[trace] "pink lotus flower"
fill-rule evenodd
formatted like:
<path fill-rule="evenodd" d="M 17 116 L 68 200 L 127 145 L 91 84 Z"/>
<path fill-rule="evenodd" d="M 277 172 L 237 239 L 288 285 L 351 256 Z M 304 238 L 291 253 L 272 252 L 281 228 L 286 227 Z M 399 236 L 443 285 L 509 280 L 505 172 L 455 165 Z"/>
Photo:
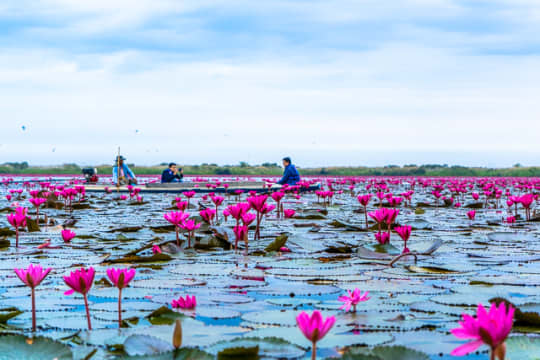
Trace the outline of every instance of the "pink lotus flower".
<path fill-rule="evenodd" d="M 369 212 L 368 215 L 378 223 L 380 229 L 381 224 L 385 222 L 387 217 L 387 209 L 383 208 L 380 209 L 373 212 Z"/>
<path fill-rule="evenodd" d="M 280 252 L 284 252 L 288 253 L 292 251 L 287 247 L 283 246 L 282 248 L 281 246 L 279 250 Z"/>
<path fill-rule="evenodd" d="M 387 223 L 389 230 L 392 223 L 394 223 L 396 219 L 399 214 L 399 210 L 395 209 L 387 209 L 386 213 L 386 217 L 385 222 Z"/>
<path fill-rule="evenodd" d="M 324 319 L 319 310 L 315 310 L 311 316 L 305 312 L 301 312 L 296 318 L 297 325 L 307 339 L 312 342 L 312 360 L 316 360 L 316 344 L 319 340 L 323 339 L 333 326 L 336 320 L 334 316 L 331 316 L 326 319 Z"/>
<path fill-rule="evenodd" d="M 226 210 L 227 210 L 228 214 L 237 220 L 237 224 L 241 219 L 242 215 L 246 213 L 249 209 L 251 204 L 247 203 L 239 203 L 237 204 L 228 206 Z"/>
<path fill-rule="evenodd" d="M 186 295 L 186 297 L 185 298 L 181 297 L 180 296 L 178 300 L 172 300 L 171 304 L 173 308 L 188 309 L 195 309 L 197 302 L 196 303 L 196 298 L 193 294 L 193 296 Z"/>
<path fill-rule="evenodd" d="M 191 248 L 191 240 L 194 235 L 195 230 L 199 229 L 202 225 L 199 223 L 194 223 L 196 222 L 192 219 L 188 219 L 190 220 L 185 220 L 181 225 L 182 228 L 188 232 L 188 248 Z"/>
<path fill-rule="evenodd" d="M 477 193 L 472 193 L 472 195 L 471 193 L 472 197 L 475 201 L 479 200 L 479 194 Z"/>
<path fill-rule="evenodd" d="M 216 215 L 216 210 L 209 208 L 208 209 L 202 210 L 199 213 L 201 217 L 206 223 L 211 225 L 212 223 L 212 221 Z"/>
<path fill-rule="evenodd" d="M 371 194 L 366 194 L 368 195 L 359 195 L 357 198 L 359 202 L 364 208 L 365 222 L 366 226 L 366 230 L 368 230 L 368 218 L 367 207 L 370 201 L 372 196 Z"/>
<path fill-rule="evenodd" d="M 272 199 L 276 202 L 277 206 L 277 217 L 280 218 L 280 216 L 283 211 L 281 201 L 285 195 L 285 193 L 280 191 L 276 191 L 271 194 Z"/>
<path fill-rule="evenodd" d="M 501 360 L 504 360 L 505 346 L 504 342 L 510 333 L 513 325 L 514 308 L 510 305 L 507 310 L 505 303 L 501 302 L 498 307 L 495 303 L 492 303 L 488 313 L 480 303 L 478 306 L 476 319 L 469 315 L 463 314 L 463 321 L 459 322 L 462 327 L 451 330 L 451 333 L 458 338 L 463 339 L 470 339 L 472 341 L 453 350 L 450 355 L 458 356 L 462 356 L 472 352 L 479 348 L 482 344 L 486 344 L 491 348 L 493 360 L 496 353 Z"/>
<path fill-rule="evenodd" d="M 292 218 L 294 217 L 296 212 L 294 211 L 296 210 L 290 209 L 284 209 L 283 212 L 285 218 Z"/>
<path fill-rule="evenodd" d="M 67 243 L 71 241 L 72 239 L 76 237 L 76 233 L 68 229 L 65 229 L 61 231 L 61 235 L 63 239 L 63 241 Z"/>
<path fill-rule="evenodd" d="M 510 216 L 506 218 L 506 222 L 509 224 L 514 224 L 516 222 L 516 218 L 514 216 Z"/>
<path fill-rule="evenodd" d="M 394 208 L 400 205 L 403 199 L 400 197 L 392 197 L 394 196 L 390 197 L 389 196 L 388 201 L 389 205 Z"/>
<path fill-rule="evenodd" d="M 36 318 L 35 293 L 35 289 L 46 277 L 52 269 L 50 268 L 45 270 L 39 265 L 33 266 L 35 265 L 30 264 L 27 269 L 14 269 L 15 273 L 23 283 L 27 286 L 31 288 L 32 319 L 32 331 L 35 332 L 36 330 Z"/>
<path fill-rule="evenodd" d="M 83 295 L 88 325 L 88 329 L 92 330 L 88 304 L 87 295 L 91 288 L 93 284 L 95 273 L 94 269 L 91 267 L 87 270 L 82 268 L 73 272 L 71 272 L 69 276 L 64 276 L 64 281 L 71 289 L 63 293 L 66 295 L 70 295 L 77 292 Z"/>
<path fill-rule="evenodd" d="M 378 242 L 383 245 L 389 243 L 390 241 L 390 234 L 386 232 L 375 233 L 375 237 Z"/>
<path fill-rule="evenodd" d="M 154 245 L 153 244 L 152 249 L 153 254 L 158 254 L 162 253 L 162 251 L 160 247 L 158 246 L 160 245 Z"/>
<path fill-rule="evenodd" d="M 8 194 L 4 197 L 9 201 L 13 200 L 12 199 L 12 195 Z"/>
<path fill-rule="evenodd" d="M 347 313 L 353 306 L 353 312 L 356 312 L 356 306 L 361 302 L 366 301 L 370 299 L 368 290 L 362 294 L 358 288 L 355 288 L 352 292 L 348 289 L 348 295 L 339 297 L 338 300 L 345 303 L 339 309 L 344 309 Z"/>
<path fill-rule="evenodd" d="M 475 219 L 476 211 L 474 210 L 470 210 L 472 211 L 467 212 L 467 217 L 468 215 L 469 220 L 473 221 Z"/>
<path fill-rule="evenodd" d="M 257 196 L 252 196 L 248 198 L 247 197 L 247 201 L 251 207 L 253 209 L 257 212 L 261 212 L 261 211 L 267 200 L 268 196 L 266 195 L 259 195 Z"/>
<path fill-rule="evenodd" d="M 189 216 L 189 214 L 181 211 L 172 211 L 164 214 L 164 218 L 170 223 L 174 225 L 175 225 L 176 237 L 177 246 L 179 247 L 180 246 L 179 237 L 179 230 L 183 223 Z"/>
<path fill-rule="evenodd" d="M 256 229 L 254 235 L 254 240 L 260 239 L 260 226 L 262 219 L 262 215 L 267 213 L 275 207 L 272 205 L 267 205 L 266 202 L 269 196 L 265 195 L 257 195 L 248 198 L 247 200 L 252 209 L 253 209 L 257 212 L 256 225 Z M 269 208 L 272 207 L 272 209 Z"/>
<path fill-rule="evenodd" d="M 529 221 L 530 221 L 530 208 L 532 204 L 535 199 L 535 195 L 533 194 L 525 194 L 519 198 L 519 201 L 525 209 L 526 213 L 526 220 Z"/>
<path fill-rule="evenodd" d="M 269 213 L 275 209 L 277 207 L 274 205 L 268 204 L 264 204 L 263 208 L 261 210 L 261 214 L 265 215 Z"/>
<path fill-rule="evenodd" d="M 119 328 L 122 327 L 122 314 L 121 305 L 122 293 L 122 289 L 125 288 L 134 277 L 136 273 L 136 269 L 122 269 L 108 268 L 107 271 L 107 275 L 111 282 L 119 289 L 118 304 L 118 318 Z"/>
<path fill-rule="evenodd" d="M 18 207 L 15 209 L 15 213 L 7 215 L 7 219 L 10 224 L 15 228 L 16 236 L 16 247 L 18 247 L 19 237 L 19 228 L 24 227 L 27 225 L 26 217 L 27 211 L 27 209 L 22 207 Z"/>
<path fill-rule="evenodd" d="M 248 212 L 248 213 L 243 214 L 241 219 L 243 224 L 246 226 L 248 226 L 252 224 L 256 219 L 256 215 Z"/>
<path fill-rule="evenodd" d="M 179 201 L 175 203 L 177 204 L 176 205 L 179 210 L 183 212 L 184 211 L 188 208 L 188 202 L 186 201 Z"/>
<path fill-rule="evenodd" d="M 187 192 L 183 192 L 183 194 L 188 200 L 188 206 L 189 208 L 189 203 L 192 197 L 193 198 L 196 194 L 196 192 L 194 191 L 185 191 Z"/>
<path fill-rule="evenodd" d="M 408 226 L 404 226 L 396 227 L 394 229 L 402 239 L 404 242 L 404 248 L 402 252 L 403 253 L 407 253 L 411 251 L 407 248 L 407 241 L 408 241 L 411 234 L 412 228 L 413 227 L 406 225 Z"/>
<path fill-rule="evenodd" d="M 280 202 L 283 198 L 285 195 L 285 193 L 278 191 L 271 193 L 271 195 L 272 199 L 277 202 Z"/>
<path fill-rule="evenodd" d="M 245 241 L 246 248 L 245 252 L 247 253 L 248 249 L 248 236 L 247 238 L 248 232 L 248 227 L 249 226 L 246 225 L 242 226 L 237 226 L 233 227 L 233 231 L 235 235 L 235 252 L 237 249 L 238 241 L 241 240 Z"/>
<path fill-rule="evenodd" d="M 215 206 L 216 214 L 216 222 L 220 221 L 219 220 L 219 207 L 223 202 L 224 201 L 224 197 L 219 196 L 211 195 L 211 199 Z"/>
<path fill-rule="evenodd" d="M 134 277 L 136 273 L 136 269 L 127 269 L 129 268 L 122 269 L 109 268 L 107 271 L 107 276 L 115 286 L 121 290 L 121 289 L 125 288 Z"/>

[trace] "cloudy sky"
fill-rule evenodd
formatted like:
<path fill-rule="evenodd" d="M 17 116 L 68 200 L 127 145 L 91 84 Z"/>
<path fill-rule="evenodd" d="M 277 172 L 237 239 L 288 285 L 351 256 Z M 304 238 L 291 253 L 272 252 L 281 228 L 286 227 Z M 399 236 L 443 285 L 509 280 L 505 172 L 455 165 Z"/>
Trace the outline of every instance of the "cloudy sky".
<path fill-rule="evenodd" d="M 277 162 L 286 154 L 301 166 L 328 165 L 366 165 L 440 163 L 487 166 L 540 165 L 540 2 L 536 0 L 280 0 L 264 1 L 242 0 L 3 0 L 0 4 L 0 162 L 26 160 L 33 164 L 55 164 L 64 163 L 95 164 L 112 162 L 119 145 L 131 163 L 152 164 L 173 160 L 189 164 L 202 163 Z"/>

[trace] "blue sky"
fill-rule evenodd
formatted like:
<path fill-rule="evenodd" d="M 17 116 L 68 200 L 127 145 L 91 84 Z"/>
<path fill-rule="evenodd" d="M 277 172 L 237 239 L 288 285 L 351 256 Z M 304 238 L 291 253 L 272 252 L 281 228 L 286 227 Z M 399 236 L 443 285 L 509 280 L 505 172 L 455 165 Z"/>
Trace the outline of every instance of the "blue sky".
<path fill-rule="evenodd" d="M 0 162 L 26 160 L 37 165 L 70 162 L 97 164 L 111 162 L 119 144 L 130 161 L 145 165 L 174 160 L 180 163 L 225 163 L 278 161 L 285 155 L 291 155 L 299 165 L 374 165 L 416 163 L 440 163 L 487 166 L 509 166 L 517 162 L 538 166 L 540 153 L 537 144 L 540 131 L 540 2 L 533 0 L 402 0 L 388 1 L 362 0 L 322 1 L 128 0 L 83 2 L 78 0 L 4 1 L 0 5 Z"/>

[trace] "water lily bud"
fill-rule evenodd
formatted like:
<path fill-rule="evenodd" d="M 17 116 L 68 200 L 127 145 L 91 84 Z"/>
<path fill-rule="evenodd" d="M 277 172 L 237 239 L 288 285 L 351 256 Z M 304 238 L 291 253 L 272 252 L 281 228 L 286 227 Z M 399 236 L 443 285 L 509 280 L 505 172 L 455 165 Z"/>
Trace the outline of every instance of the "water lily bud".
<path fill-rule="evenodd" d="M 504 360 L 505 359 L 506 351 L 506 345 L 507 344 L 503 343 L 496 347 L 495 351 L 494 349 L 494 354 L 496 358 L 500 360 Z"/>
<path fill-rule="evenodd" d="M 182 343 L 182 328 L 181 321 L 178 319 L 177 319 L 175 324 L 175 328 L 173 334 L 173 345 L 175 349 L 177 349 L 181 347 Z"/>

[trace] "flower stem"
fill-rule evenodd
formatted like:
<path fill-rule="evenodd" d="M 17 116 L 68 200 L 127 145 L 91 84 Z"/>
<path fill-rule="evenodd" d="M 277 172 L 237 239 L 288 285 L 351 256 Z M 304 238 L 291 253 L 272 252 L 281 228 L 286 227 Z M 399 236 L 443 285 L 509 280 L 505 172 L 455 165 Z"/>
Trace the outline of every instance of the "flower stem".
<path fill-rule="evenodd" d="M 88 302 L 87 298 L 87 294 L 83 294 L 85 307 L 87 319 L 88 325 L 88 329 L 92 331 L 91 322 L 89 310 Z"/>
<path fill-rule="evenodd" d="M 367 206 L 364 206 L 365 219 L 366 225 L 366 231 L 368 231 L 368 219 L 367 210 Z"/>
<path fill-rule="evenodd" d="M 36 319 L 35 300 L 35 290 L 33 286 L 31 289 L 31 293 L 32 311 L 32 331 L 35 332 L 36 330 Z"/>
<path fill-rule="evenodd" d="M 316 360 L 316 353 L 317 351 L 316 342 L 313 342 L 312 345 L 312 355 L 311 359 L 314 360 Z"/>
<path fill-rule="evenodd" d="M 119 291 L 118 302 L 118 314 L 119 328 L 123 327 L 122 326 L 122 311 L 121 306 L 122 294 L 122 290 L 120 287 Z"/>

